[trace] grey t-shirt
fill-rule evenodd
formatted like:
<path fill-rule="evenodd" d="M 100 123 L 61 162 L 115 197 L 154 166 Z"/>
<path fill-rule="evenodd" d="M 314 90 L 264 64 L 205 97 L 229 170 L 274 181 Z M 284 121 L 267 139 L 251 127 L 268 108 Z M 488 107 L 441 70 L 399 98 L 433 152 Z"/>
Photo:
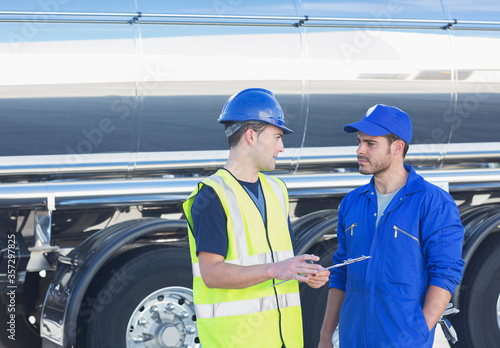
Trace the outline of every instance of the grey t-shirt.
<path fill-rule="evenodd" d="M 378 210 L 377 208 L 376 228 L 386 208 L 397 193 L 399 189 L 391 193 L 385 194 L 383 194 L 379 193 L 376 189 L 377 201 Z"/>

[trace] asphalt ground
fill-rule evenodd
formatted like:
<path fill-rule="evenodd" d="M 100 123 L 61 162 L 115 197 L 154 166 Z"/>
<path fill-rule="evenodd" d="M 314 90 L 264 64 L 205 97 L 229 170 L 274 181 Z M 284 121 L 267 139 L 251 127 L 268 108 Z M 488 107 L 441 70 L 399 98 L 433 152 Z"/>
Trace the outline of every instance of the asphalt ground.
<path fill-rule="evenodd" d="M 438 325 L 436 329 L 435 338 L 433 346 L 433 348 L 450 348 L 450 345 L 448 341 L 445 337 L 443 333 L 439 324 Z"/>

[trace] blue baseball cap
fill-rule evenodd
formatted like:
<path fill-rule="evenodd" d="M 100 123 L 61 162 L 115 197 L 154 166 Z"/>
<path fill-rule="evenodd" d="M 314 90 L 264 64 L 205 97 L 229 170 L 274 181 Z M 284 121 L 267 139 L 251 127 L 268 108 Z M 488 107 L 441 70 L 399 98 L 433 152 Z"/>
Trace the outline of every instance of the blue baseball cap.
<path fill-rule="evenodd" d="M 361 121 L 344 126 L 344 131 L 348 133 L 354 133 L 360 131 L 371 136 L 382 136 L 391 133 L 397 136 L 408 143 L 410 143 L 412 136 L 412 126 L 411 121 L 407 113 L 393 106 L 389 106 L 381 104 L 377 104 L 369 109 Z"/>

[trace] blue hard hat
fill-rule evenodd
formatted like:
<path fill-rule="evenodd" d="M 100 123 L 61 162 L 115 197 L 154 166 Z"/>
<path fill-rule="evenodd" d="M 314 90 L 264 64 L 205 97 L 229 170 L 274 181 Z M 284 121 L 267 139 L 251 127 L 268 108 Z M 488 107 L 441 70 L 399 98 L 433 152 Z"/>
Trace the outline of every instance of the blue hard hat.
<path fill-rule="evenodd" d="M 360 131 L 371 136 L 382 136 L 391 133 L 397 136 L 406 142 L 410 144 L 412 136 L 412 126 L 410 118 L 407 113 L 393 106 L 389 106 L 381 104 L 377 104 L 370 108 L 362 120 L 345 126 L 344 131 L 348 133 L 352 133 Z"/>
<path fill-rule="evenodd" d="M 219 123 L 230 122 L 240 122 L 255 121 L 264 122 L 281 128 L 285 134 L 294 132 L 286 127 L 282 108 L 274 96 L 269 90 L 258 88 L 250 88 L 241 91 L 231 96 L 225 104 L 218 120 Z"/>

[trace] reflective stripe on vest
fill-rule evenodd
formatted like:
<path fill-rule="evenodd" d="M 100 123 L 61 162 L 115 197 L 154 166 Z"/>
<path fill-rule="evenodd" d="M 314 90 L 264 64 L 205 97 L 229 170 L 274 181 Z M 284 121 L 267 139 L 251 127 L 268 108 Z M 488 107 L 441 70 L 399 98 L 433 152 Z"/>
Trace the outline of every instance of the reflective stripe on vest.
<path fill-rule="evenodd" d="M 274 178 L 268 177 L 268 182 L 274 192 L 281 192 L 282 188 L 280 184 Z M 276 196 L 283 211 L 284 216 L 288 216 L 287 207 L 287 205 L 285 201 L 285 196 L 283 195 L 276 195 Z"/>
<path fill-rule="evenodd" d="M 235 194 L 231 188 L 224 180 L 221 176 L 213 175 L 209 178 L 215 182 L 224 189 L 231 214 L 232 220 L 233 220 L 234 230 L 237 247 L 239 257 L 242 258 L 248 256 L 248 250 L 245 233 L 242 215 Z"/>
<path fill-rule="evenodd" d="M 276 301 L 276 296 L 273 295 L 262 298 L 246 300 L 227 302 L 210 305 L 207 304 L 203 305 L 195 305 L 197 318 L 204 319 L 240 315 L 253 314 L 269 310 L 275 310 L 279 308 L 285 308 L 297 306 L 300 306 L 300 298 L 299 293 L 290 293 L 288 294 L 281 294 L 277 296 L 278 300 L 278 304 Z"/>

